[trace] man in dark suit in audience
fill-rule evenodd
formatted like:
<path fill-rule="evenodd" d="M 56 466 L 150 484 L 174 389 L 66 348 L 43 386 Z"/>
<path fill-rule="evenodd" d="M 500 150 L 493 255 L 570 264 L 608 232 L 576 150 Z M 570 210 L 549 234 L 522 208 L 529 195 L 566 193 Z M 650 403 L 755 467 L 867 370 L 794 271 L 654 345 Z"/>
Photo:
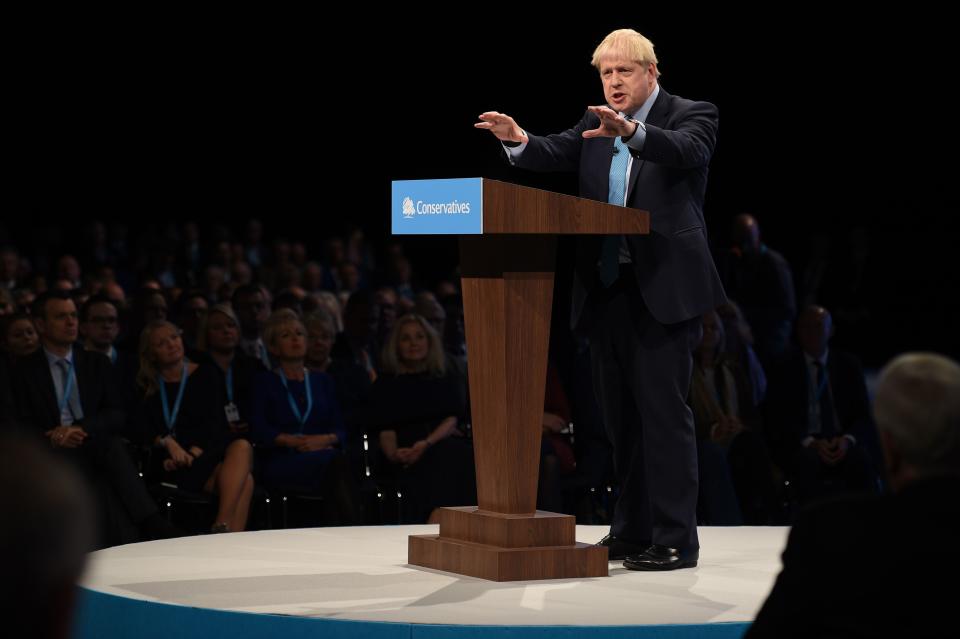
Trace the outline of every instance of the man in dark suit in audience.
<path fill-rule="evenodd" d="M 786 259 L 778 252 L 762 242 L 759 224 L 752 215 L 742 214 L 735 218 L 732 232 L 733 246 L 719 256 L 719 270 L 727 295 L 740 305 L 755 338 L 754 347 L 762 362 L 768 364 L 782 355 L 789 345 L 791 329 L 797 314 L 797 304 L 792 272 Z"/>
<path fill-rule="evenodd" d="M 139 355 L 138 351 L 122 350 L 117 349 L 117 342 L 120 332 L 120 314 L 117 304 L 106 296 L 98 295 L 90 298 L 80 308 L 79 328 L 84 350 L 102 353 L 112 362 L 114 375 L 119 387 L 123 406 L 129 421 L 136 413 L 134 407 L 138 406 L 139 394 L 136 384 L 136 376 L 139 369 Z M 137 440 L 142 438 L 135 423 L 129 423 L 122 433 L 130 439 Z"/>
<path fill-rule="evenodd" d="M 234 293 L 232 299 L 232 305 L 240 322 L 241 334 L 240 349 L 249 356 L 259 359 L 267 369 L 272 369 L 273 365 L 266 347 L 262 338 L 262 332 L 265 324 L 271 313 L 269 304 L 261 287 L 252 284 L 239 287 Z"/>
<path fill-rule="evenodd" d="M 803 502 L 826 493 L 844 490 L 875 492 L 877 487 L 877 464 L 870 452 L 876 439 L 862 367 L 853 356 L 827 347 L 833 330 L 830 312 L 820 306 L 807 306 L 798 320 L 797 333 L 800 348 L 792 350 L 771 371 L 764 411 L 768 440 L 775 460 L 793 484 L 798 499 Z"/>
<path fill-rule="evenodd" d="M 179 532 L 158 515 L 158 507 L 147 491 L 130 456 L 118 435 L 122 430 L 125 417 L 114 371 L 108 358 L 102 354 L 74 347 L 78 334 L 78 316 L 76 304 L 66 293 L 54 292 L 39 297 L 35 302 L 33 312 L 44 348 L 18 362 L 13 370 L 13 392 L 16 409 L 15 421 L 21 427 L 45 438 L 53 449 L 84 472 L 99 490 L 105 518 L 104 539 L 107 545 L 136 541 L 136 534 L 130 522 L 139 526 L 143 534 L 151 538 L 175 536 Z"/>
<path fill-rule="evenodd" d="M 792 529 L 783 557 L 783 570 L 745 637 L 940 637 L 955 635 L 955 590 L 943 584 L 960 570 L 960 498 L 960 365 L 938 354 L 904 354 L 890 363 L 880 375 L 874 408 L 892 495 L 882 497 L 872 496 L 850 497 L 822 503 L 803 512 Z"/>

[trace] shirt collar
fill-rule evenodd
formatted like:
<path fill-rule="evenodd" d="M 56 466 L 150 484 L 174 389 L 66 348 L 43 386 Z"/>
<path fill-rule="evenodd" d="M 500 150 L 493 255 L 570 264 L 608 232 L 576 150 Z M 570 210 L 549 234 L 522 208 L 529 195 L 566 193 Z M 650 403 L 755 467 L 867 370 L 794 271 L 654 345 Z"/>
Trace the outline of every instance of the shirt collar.
<path fill-rule="evenodd" d="M 648 116 L 659 94 L 660 90 L 659 83 L 655 83 L 654 89 L 650 95 L 640 108 L 631 116 L 640 122 L 644 122 Z"/>
<path fill-rule="evenodd" d="M 61 357 L 52 353 L 44 347 L 43 350 L 49 364 L 54 365 L 62 359 L 73 365 L 73 351 L 72 346 L 66 356 Z"/>

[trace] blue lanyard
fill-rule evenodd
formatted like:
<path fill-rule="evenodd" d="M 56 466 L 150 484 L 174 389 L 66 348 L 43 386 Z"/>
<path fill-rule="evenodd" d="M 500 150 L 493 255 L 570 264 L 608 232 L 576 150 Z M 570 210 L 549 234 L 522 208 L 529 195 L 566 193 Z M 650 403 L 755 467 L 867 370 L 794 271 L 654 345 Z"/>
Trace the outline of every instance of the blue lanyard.
<path fill-rule="evenodd" d="M 304 376 L 307 404 L 306 412 L 302 415 L 296 402 L 292 394 L 289 389 L 286 378 L 282 370 L 278 371 L 279 376 L 286 391 L 289 404 L 292 411 L 300 424 L 300 433 L 302 434 L 304 426 L 312 410 L 313 404 L 310 381 L 310 373 L 305 368 Z"/>
<path fill-rule="evenodd" d="M 173 432 L 176 421 L 181 405 L 188 375 L 188 365 L 187 360 L 184 360 L 182 374 L 178 391 L 172 413 L 168 404 L 168 400 L 165 386 L 167 386 L 162 376 L 158 374 L 158 379 L 161 397 L 161 401 L 165 423 L 168 431 Z"/>
<path fill-rule="evenodd" d="M 71 395 L 73 389 L 74 377 L 73 372 L 74 364 L 72 360 L 68 360 L 67 378 L 63 394 L 59 402 L 59 414 L 62 415 Z"/>
<path fill-rule="evenodd" d="M 227 368 L 226 377 L 226 392 L 228 400 L 228 403 L 233 403 L 233 375 L 232 364 Z"/>

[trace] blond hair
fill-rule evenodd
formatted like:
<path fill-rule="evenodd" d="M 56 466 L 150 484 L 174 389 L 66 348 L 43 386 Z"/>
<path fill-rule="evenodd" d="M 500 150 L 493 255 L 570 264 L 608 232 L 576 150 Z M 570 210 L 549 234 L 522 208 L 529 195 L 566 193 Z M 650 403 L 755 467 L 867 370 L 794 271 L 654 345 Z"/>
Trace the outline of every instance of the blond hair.
<path fill-rule="evenodd" d="M 140 365 L 137 375 L 137 385 L 144 390 L 146 396 L 150 396 L 159 389 L 157 379 L 159 371 L 151 349 L 151 341 L 154 331 L 165 327 L 170 328 L 180 337 L 183 332 L 174 324 L 166 320 L 153 320 L 145 326 L 140 335 L 138 354 Z"/>
<path fill-rule="evenodd" d="M 659 65 L 658 60 L 654 51 L 654 46 L 651 41 L 638 32 L 632 29 L 620 29 L 609 33 L 597 47 L 593 54 L 591 64 L 599 70 L 603 59 L 613 57 L 627 59 L 638 63 L 646 67 L 652 64 Z M 660 76 L 659 69 L 655 73 Z"/>
<path fill-rule="evenodd" d="M 320 291 L 313 294 L 313 296 L 317 301 L 321 309 L 326 310 L 332 317 L 334 321 L 335 333 L 339 333 L 343 331 L 343 311 L 341 302 L 335 294 L 329 291 Z"/>
<path fill-rule="evenodd" d="M 446 369 L 445 356 L 439 335 L 423 317 L 413 314 L 408 314 L 397 320 L 382 351 L 381 360 L 381 368 L 383 372 L 396 375 L 412 372 L 421 372 L 426 371 L 435 376 L 443 376 Z M 428 342 L 428 352 L 423 365 L 416 370 L 412 370 L 400 360 L 398 353 L 399 338 L 401 330 L 404 326 L 413 323 L 418 324 L 426 334 Z"/>
<path fill-rule="evenodd" d="M 284 327 L 293 324 L 299 325 L 306 336 L 306 329 L 299 315 L 291 309 L 287 308 L 282 308 L 272 313 L 265 326 L 263 332 L 263 341 L 268 350 L 272 353 L 277 338 Z"/>

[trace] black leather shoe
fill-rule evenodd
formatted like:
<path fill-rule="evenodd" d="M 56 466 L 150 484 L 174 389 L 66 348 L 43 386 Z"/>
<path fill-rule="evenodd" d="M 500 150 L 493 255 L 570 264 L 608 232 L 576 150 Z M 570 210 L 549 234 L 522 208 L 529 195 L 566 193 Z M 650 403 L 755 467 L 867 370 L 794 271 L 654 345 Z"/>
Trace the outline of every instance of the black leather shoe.
<path fill-rule="evenodd" d="M 652 545 L 643 552 L 638 554 L 632 554 L 626 557 L 623 564 L 626 569 L 644 571 L 662 571 L 696 567 L 699 559 L 699 550 L 684 551 L 660 545 Z"/>
<path fill-rule="evenodd" d="M 650 546 L 649 542 L 641 543 L 637 544 L 625 541 L 612 535 L 608 534 L 595 545 L 600 546 L 604 546 L 608 548 L 608 560 L 621 560 L 628 556 L 642 553 Z"/>

